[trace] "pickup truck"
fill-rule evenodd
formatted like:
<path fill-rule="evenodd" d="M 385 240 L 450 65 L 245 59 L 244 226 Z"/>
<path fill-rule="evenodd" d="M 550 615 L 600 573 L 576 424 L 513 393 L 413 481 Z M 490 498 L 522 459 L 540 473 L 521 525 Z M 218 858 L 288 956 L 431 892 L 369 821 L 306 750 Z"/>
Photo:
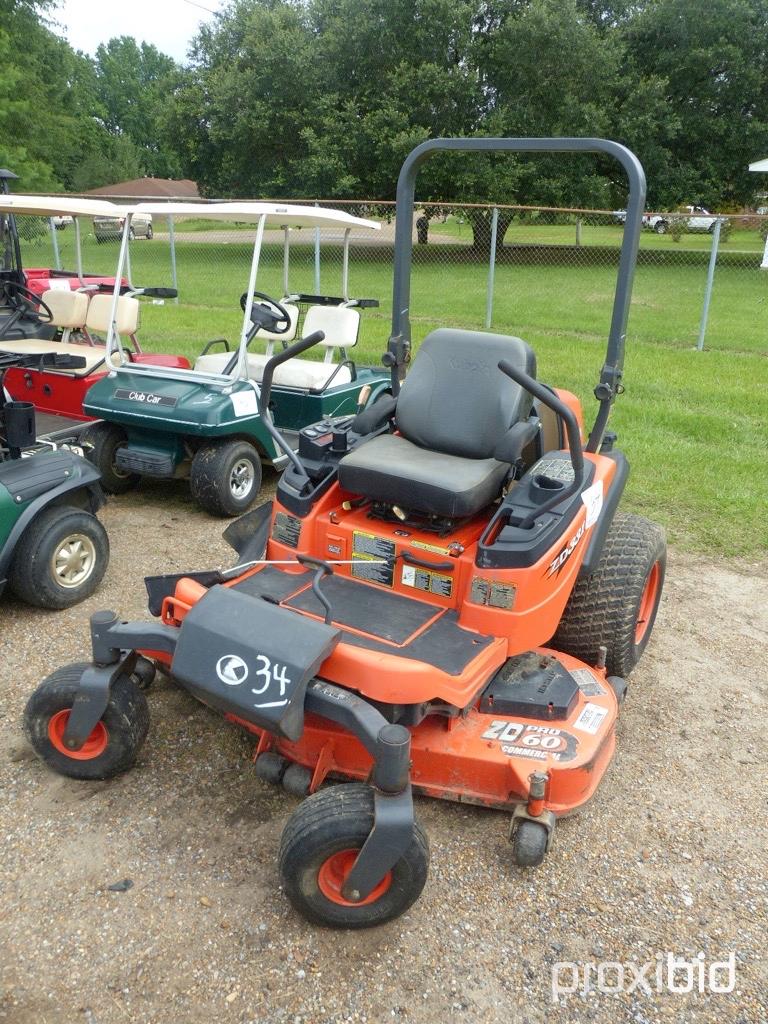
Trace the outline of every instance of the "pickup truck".
<path fill-rule="evenodd" d="M 695 232 L 704 231 L 711 232 L 718 218 L 701 206 L 687 205 L 680 212 L 681 216 L 659 213 L 643 215 L 643 226 L 659 234 L 665 234 L 673 221 L 683 220 L 685 231 Z M 683 216 L 687 212 L 688 217 Z"/>

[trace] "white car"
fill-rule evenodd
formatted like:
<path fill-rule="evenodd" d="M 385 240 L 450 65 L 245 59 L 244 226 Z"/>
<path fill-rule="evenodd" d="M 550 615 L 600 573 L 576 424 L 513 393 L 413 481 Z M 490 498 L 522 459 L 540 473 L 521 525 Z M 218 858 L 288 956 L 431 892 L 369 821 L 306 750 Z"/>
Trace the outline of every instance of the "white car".
<path fill-rule="evenodd" d="M 73 224 L 73 217 L 68 215 L 58 215 L 51 218 L 52 223 L 57 230 L 61 230 L 68 226 Z"/>
<path fill-rule="evenodd" d="M 685 230 L 694 232 L 699 231 L 712 232 L 718 218 L 701 206 L 689 205 L 683 208 L 688 214 L 688 218 L 661 214 L 647 214 L 643 216 L 643 225 L 660 235 L 666 233 L 673 221 L 683 221 Z"/>

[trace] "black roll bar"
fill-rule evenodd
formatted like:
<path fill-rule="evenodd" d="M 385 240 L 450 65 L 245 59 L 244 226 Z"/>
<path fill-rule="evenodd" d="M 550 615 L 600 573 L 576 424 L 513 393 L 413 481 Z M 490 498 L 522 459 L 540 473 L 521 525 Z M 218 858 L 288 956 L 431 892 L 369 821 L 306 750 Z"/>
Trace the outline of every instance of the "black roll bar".
<path fill-rule="evenodd" d="M 410 350 L 411 332 L 409 315 L 412 250 L 412 222 L 416 178 L 419 168 L 429 157 L 439 152 L 584 153 L 600 153 L 613 157 L 622 165 L 629 181 L 629 194 L 606 357 L 595 392 L 600 406 L 585 450 L 595 452 L 600 446 L 612 403 L 618 393 L 623 369 L 626 328 L 641 229 L 646 189 L 644 170 L 636 156 L 623 145 L 610 140 L 595 138 L 479 138 L 452 138 L 428 140 L 415 148 L 406 159 L 401 169 L 397 187 L 392 326 L 386 361 L 391 368 L 393 394 L 397 394 Z"/>

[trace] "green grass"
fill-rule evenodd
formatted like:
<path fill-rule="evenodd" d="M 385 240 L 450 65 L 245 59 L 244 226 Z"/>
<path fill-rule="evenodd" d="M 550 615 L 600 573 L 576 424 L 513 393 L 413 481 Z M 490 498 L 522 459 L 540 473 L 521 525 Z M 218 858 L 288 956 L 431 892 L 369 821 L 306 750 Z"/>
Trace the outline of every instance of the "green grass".
<path fill-rule="evenodd" d="M 514 220 L 508 229 L 504 240 L 507 245 L 521 244 L 576 245 L 576 226 L 574 217 L 574 224 L 554 225 Z M 643 230 L 640 243 L 642 249 L 677 252 L 688 249 L 710 251 L 712 239 L 708 232 L 685 232 L 677 243 L 670 234 L 659 235 L 649 230 Z M 583 221 L 580 233 L 580 244 L 586 246 L 620 246 L 623 226 L 619 224 L 591 224 Z M 429 234 L 430 240 L 454 239 L 469 245 L 472 240 L 472 229 L 469 220 L 450 215 L 445 222 L 435 219 L 430 222 Z M 751 230 L 739 229 L 733 230 L 727 240 L 721 238 L 720 247 L 724 252 L 741 252 L 762 254 L 765 243 L 755 227 Z"/>
<path fill-rule="evenodd" d="M 616 402 L 612 423 L 632 464 L 625 505 L 665 524 L 674 543 L 689 550 L 753 557 L 768 550 L 768 442 L 765 435 L 768 406 L 768 272 L 718 268 L 705 352 L 695 352 L 706 267 L 639 267 L 629 323 L 625 372 L 626 393 Z M 616 268 L 604 267 L 503 266 L 497 268 L 493 328 L 524 337 L 537 352 L 539 378 L 578 393 L 590 422 L 596 408 L 592 392 L 604 354 Z M 143 305 L 141 337 L 145 349 L 196 355 L 208 339 L 220 336 L 237 339 L 240 321 L 238 299 L 246 284 L 250 246 L 239 243 L 213 247 L 200 242 L 178 245 L 180 304 Z M 472 263 L 419 263 L 414 267 L 411 314 L 415 346 L 435 326 L 448 325 L 483 328 L 487 268 Z M 357 361 L 377 364 L 388 337 L 391 302 L 391 265 L 372 249 L 352 263 L 352 292 L 381 299 L 381 309 L 365 312 Z M 137 241 L 131 248 L 134 281 L 154 285 L 170 284 L 167 243 Z M 280 247 L 266 246 L 258 288 L 277 297 L 282 292 Z M 312 253 L 309 246 L 293 247 L 291 288 L 313 291 Z M 111 272 L 118 246 L 85 241 L 85 266 L 92 271 Z M 327 254 L 322 267 L 322 287 L 333 293 L 340 284 L 340 254 L 335 249 Z M 47 264 L 50 251 L 43 245 L 37 256 Z"/>

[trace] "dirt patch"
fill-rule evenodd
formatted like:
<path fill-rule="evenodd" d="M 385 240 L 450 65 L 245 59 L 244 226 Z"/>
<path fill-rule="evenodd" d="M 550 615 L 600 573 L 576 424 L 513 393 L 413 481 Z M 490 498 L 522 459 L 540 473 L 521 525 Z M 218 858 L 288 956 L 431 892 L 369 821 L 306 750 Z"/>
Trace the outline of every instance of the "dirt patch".
<path fill-rule="evenodd" d="M 143 574 L 229 562 L 218 524 L 195 509 L 185 487 L 144 486 L 141 494 L 113 500 L 104 512 L 114 551 L 107 582 L 85 606 L 51 615 L 2 601 L 0 742 L 0 1020 L 17 1024 L 167 1024 L 377 1021 L 609 1022 L 714 1021 L 754 1024 L 768 1020 L 766 964 L 765 706 L 768 699 L 765 664 L 768 629 L 764 566 L 723 566 L 673 551 L 664 603 L 652 645 L 637 670 L 620 720 L 618 752 L 594 803 L 579 816 L 559 823 L 556 847 L 542 868 L 525 873 L 511 865 L 505 815 L 421 799 L 416 809 L 432 843 L 431 875 L 422 898 L 405 918 L 369 933 L 349 934 L 312 929 L 293 913 L 278 888 L 276 855 L 280 832 L 296 802 L 254 777 L 249 739 L 164 681 L 151 692 L 152 731 L 134 772 L 108 783 L 80 784 L 56 777 L 31 755 L 19 730 L 22 708 L 33 686 L 54 667 L 87 655 L 88 615 L 109 606 L 127 617 L 144 617 Z M 663 953 L 718 962 L 735 952 L 737 990 L 731 994 L 575 994 L 551 1001 L 553 964 L 613 961 L 642 965 Z M 126 878 L 133 885 L 122 893 L 106 888 Z"/>

